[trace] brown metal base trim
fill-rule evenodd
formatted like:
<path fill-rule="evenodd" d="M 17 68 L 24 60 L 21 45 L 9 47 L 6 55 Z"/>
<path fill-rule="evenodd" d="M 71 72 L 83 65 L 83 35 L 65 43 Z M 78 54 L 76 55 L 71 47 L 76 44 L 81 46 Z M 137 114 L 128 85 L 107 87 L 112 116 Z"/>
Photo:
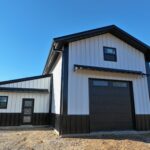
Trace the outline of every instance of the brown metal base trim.
<path fill-rule="evenodd" d="M 57 114 L 52 114 L 51 117 L 51 125 L 58 131 L 60 135 L 71 134 L 75 134 L 90 133 L 90 124 L 89 119 L 90 121 L 90 116 L 88 115 L 65 115 L 61 116 Z M 135 126 L 135 130 L 140 131 L 145 131 L 150 130 L 150 115 L 135 115 L 135 121 L 136 119 Z"/>
<path fill-rule="evenodd" d="M 65 134 L 71 134 L 84 133 L 88 133 L 90 132 L 89 121 L 89 115 L 63 115 L 55 114 L 51 114 L 51 125 L 58 131 L 60 135 Z"/>
<path fill-rule="evenodd" d="M 0 113 L 0 126 L 16 126 L 21 125 L 21 113 Z"/>
<path fill-rule="evenodd" d="M 63 115 L 61 118 L 61 130 L 60 134 L 70 134 L 85 133 L 90 133 L 90 126 L 89 119 L 89 115 Z"/>
<path fill-rule="evenodd" d="M 137 115 L 135 116 L 136 122 L 136 130 L 143 131 L 150 130 L 150 114 L 148 115 Z"/>
<path fill-rule="evenodd" d="M 18 126 L 22 125 L 22 114 L 20 113 L 0 113 L 0 126 Z M 50 115 L 47 113 L 33 113 L 32 121 L 31 125 L 50 125 Z"/>

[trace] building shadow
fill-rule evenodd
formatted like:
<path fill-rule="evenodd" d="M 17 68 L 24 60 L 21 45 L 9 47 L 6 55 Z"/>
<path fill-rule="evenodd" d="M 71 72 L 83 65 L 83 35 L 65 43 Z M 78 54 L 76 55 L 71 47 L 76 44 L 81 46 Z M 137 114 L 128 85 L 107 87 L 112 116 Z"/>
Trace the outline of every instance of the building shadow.
<path fill-rule="evenodd" d="M 54 129 L 50 126 L 11 126 L 7 127 L 0 127 L 0 131 L 51 131 Z"/>
<path fill-rule="evenodd" d="M 150 143 L 150 132 L 146 133 L 141 133 L 137 134 L 139 133 L 134 134 L 130 133 L 132 134 L 101 134 L 93 135 L 77 136 L 71 136 L 68 138 L 73 138 L 88 139 L 93 139 L 108 140 L 121 140 L 119 141 L 124 140 L 139 141 L 139 142 Z M 63 138 L 67 138 L 69 137 L 65 137 Z"/>

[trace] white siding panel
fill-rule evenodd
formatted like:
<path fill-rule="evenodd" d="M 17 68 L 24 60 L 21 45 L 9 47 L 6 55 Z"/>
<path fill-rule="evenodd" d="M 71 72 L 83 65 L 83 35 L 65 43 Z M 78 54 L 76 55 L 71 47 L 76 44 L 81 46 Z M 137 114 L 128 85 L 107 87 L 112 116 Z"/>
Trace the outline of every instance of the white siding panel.
<path fill-rule="evenodd" d="M 15 113 L 19 113 L 21 112 L 22 104 L 22 99 L 25 98 L 34 98 L 34 112 L 37 113 L 48 113 L 49 111 L 49 93 L 32 93 L 10 92 L 1 92 L 0 90 L 0 95 L 3 96 L 8 96 L 8 105 L 7 109 L 0 109 L 0 114 L 2 111 L 2 113 L 6 112 L 8 113 L 10 112 Z M 50 93 L 50 77 L 45 77 L 47 78 L 43 78 L 32 80 L 19 82 L 13 83 L 8 84 L 0 85 L 0 87 L 7 87 L 24 88 L 31 88 L 44 89 L 48 89 Z"/>
<path fill-rule="evenodd" d="M 60 107 L 61 91 L 61 78 L 62 62 L 62 57 L 60 57 L 53 71 L 52 70 L 53 78 L 53 87 L 52 102 L 52 113 L 59 114 L 60 114 Z"/>
<path fill-rule="evenodd" d="M 50 77 L 45 77 L 47 78 L 42 78 L 38 79 L 25 81 L 13 83 L 8 84 L 0 85 L 0 87 L 9 87 L 24 88 L 32 88 L 45 89 L 49 89 L 50 87 Z"/>
<path fill-rule="evenodd" d="M 135 110 L 136 114 L 150 114 L 150 104 L 148 92 L 147 80 L 146 77 L 138 77 L 137 75 L 133 75 L 114 73 L 99 72 L 93 71 L 79 71 L 76 73 L 72 72 L 70 75 L 72 76 L 69 78 L 68 104 L 68 114 L 85 114 L 83 115 L 89 114 L 89 89 L 88 80 L 89 78 L 106 79 L 119 80 L 128 81 L 132 81 L 133 85 L 133 92 L 134 96 Z"/>
<path fill-rule="evenodd" d="M 0 113 L 21 113 L 22 107 L 22 99 L 25 98 L 34 98 L 34 112 L 37 113 L 48 113 L 49 111 L 49 94 L 45 94 L 29 93 L 18 93 L 4 92 L 0 92 L 0 96 L 8 96 L 8 102 L 7 109 L 0 109 Z"/>
<path fill-rule="evenodd" d="M 108 79 L 119 80 L 132 81 L 133 83 L 134 101 L 136 114 L 150 114 L 150 104 L 148 91 L 147 78 L 144 76 L 133 75 L 127 74 L 114 73 L 90 71 L 79 71 L 75 73 L 73 69 L 74 64 L 86 65 L 93 66 L 110 68 L 119 69 L 139 71 L 146 73 L 145 62 L 144 54 L 122 41 L 114 36 L 110 34 L 104 34 L 99 36 L 98 36 L 78 41 L 69 44 L 69 71 L 68 94 L 68 114 L 89 114 L 89 90 L 88 79 L 91 78 Z M 117 49 L 117 62 L 104 61 L 103 54 L 103 46 L 114 47 Z"/>
<path fill-rule="evenodd" d="M 145 73 L 146 71 L 145 67 L 144 54 L 112 35 L 108 33 L 109 34 L 105 34 L 98 36 L 86 39 L 73 42 L 69 44 L 69 56 L 70 62 L 73 66 L 73 64 L 87 65 L 101 67 L 106 67 L 110 68 L 121 69 L 132 70 L 141 71 Z M 103 53 L 103 46 L 113 47 L 117 49 L 117 62 L 105 61 L 104 62 Z"/>

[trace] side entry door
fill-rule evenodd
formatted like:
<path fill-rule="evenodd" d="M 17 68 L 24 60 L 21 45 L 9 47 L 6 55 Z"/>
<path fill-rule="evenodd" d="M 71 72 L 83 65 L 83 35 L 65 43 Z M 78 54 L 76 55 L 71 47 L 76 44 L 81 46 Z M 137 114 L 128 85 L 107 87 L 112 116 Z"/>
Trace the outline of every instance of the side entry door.
<path fill-rule="evenodd" d="M 32 124 L 32 120 L 34 108 L 34 99 L 29 99 L 25 98 L 24 100 L 23 98 L 22 109 L 22 124 L 25 125 L 31 125 Z"/>

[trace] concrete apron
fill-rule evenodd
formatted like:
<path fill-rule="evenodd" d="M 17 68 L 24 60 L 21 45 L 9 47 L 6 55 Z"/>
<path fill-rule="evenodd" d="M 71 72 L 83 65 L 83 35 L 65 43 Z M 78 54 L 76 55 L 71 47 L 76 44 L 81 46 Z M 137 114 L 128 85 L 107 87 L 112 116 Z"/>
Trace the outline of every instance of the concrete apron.
<path fill-rule="evenodd" d="M 139 131 L 131 130 L 129 131 L 106 131 L 94 132 L 82 134 L 71 134 L 61 135 L 59 136 L 63 138 L 74 137 L 89 137 L 96 136 L 100 137 L 106 135 L 112 135 L 116 136 L 123 135 L 135 135 L 146 134 L 150 134 L 150 131 Z"/>

